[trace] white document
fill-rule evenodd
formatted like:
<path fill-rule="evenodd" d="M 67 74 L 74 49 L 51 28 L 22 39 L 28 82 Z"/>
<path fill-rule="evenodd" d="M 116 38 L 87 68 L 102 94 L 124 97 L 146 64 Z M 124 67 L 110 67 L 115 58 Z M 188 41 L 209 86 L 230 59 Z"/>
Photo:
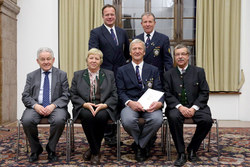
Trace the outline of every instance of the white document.
<path fill-rule="evenodd" d="M 144 109 L 148 109 L 149 107 L 152 103 L 152 102 L 157 101 L 159 101 L 162 96 L 163 96 L 164 92 L 158 91 L 159 90 L 150 89 L 150 88 L 139 98 L 138 102 L 142 105 Z"/>

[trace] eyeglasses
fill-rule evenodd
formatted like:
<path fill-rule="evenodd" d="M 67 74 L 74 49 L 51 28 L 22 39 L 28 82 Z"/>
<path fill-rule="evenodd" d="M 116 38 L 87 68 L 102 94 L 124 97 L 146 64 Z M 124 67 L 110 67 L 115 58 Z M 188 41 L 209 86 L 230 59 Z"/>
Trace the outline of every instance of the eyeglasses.
<path fill-rule="evenodd" d="M 185 56 L 189 54 L 187 52 L 183 52 L 181 53 L 176 53 L 175 56 Z"/>

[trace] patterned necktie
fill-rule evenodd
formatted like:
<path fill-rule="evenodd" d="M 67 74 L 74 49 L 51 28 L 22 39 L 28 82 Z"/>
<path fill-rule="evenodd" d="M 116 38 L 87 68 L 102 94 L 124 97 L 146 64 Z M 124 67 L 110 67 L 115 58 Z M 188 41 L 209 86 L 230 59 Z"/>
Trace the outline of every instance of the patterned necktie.
<path fill-rule="evenodd" d="M 50 72 L 44 72 L 45 76 L 44 78 L 43 93 L 43 107 L 45 107 L 49 105 L 50 103 L 50 95 L 49 97 L 50 93 L 50 87 L 49 80 L 48 76 Z"/>
<path fill-rule="evenodd" d="M 146 45 L 147 49 L 150 44 L 150 34 L 147 34 L 147 35 Z"/>
<path fill-rule="evenodd" d="M 142 88 L 142 81 L 139 70 L 139 66 L 137 64 L 136 69 L 136 74 L 139 86 Z"/>
<path fill-rule="evenodd" d="M 116 45 L 118 45 L 118 42 L 114 33 L 113 29 L 111 27 L 110 32 L 111 30 L 111 35 Z"/>

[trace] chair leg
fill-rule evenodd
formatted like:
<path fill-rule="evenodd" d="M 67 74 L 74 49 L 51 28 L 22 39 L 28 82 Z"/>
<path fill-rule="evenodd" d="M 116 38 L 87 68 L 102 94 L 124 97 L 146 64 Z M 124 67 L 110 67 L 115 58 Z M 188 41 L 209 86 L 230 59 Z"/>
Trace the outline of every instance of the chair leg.
<path fill-rule="evenodd" d="M 164 154 L 166 150 L 165 149 L 166 142 L 165 131 L 165 121 L 164 119 L 161 127 L 161 143 L 162 151 Z"/>
<path fill-rule="evenodd" d="M 17 130 L 18 135 L 17 133 L 18 136 L 17 139 L 17 143 L 16 156 L 16 161 L 18 161 L 19 153 L 19 147 L 20 133 L 20 126 L 21 122 L 19 119 L 17 122 L 18 123 Z"/>
<path fill-rule="evenodd" d="M 217 145 L 218 157 L 218 162 L 220 159 L 220 154 L 219 141 L 219 131 L 218 122 L 216 118 L 215 121 L 214 121 L 216 125 L 217 141 Z"/>
<path fill-rule="evenodd" d="M 120 146 L 121 136 L 121 132 L 120 127 L 121 129 L 120 124 L 120 120 L 117 120 L 117 160 L 120 161 L 121 159 L 121 153 Z"/>
<path fill-rule="evenodd" d="M 171 161 L 171 141 L 170 137 L 169 124 L 167 120 L 166 123 L 166 141 L 167 145 L 166 143 L 167 149 L 166 147 L 167 153 L 168 161 Z"/>
<path fill-rule="evenodd" d="M 210 146 L 211 136 L 211 129 L 210 129 L 208 137 L 208 147 L 207 152 L 211 151 L 210 150 Z"/>
<path fill-rule="evenodd" d="M 73 153 L 75 149 L 74 145 L 75 141 L 74 136 L 74 124 L 72 120 L 71 129 L 71 150 Z"/>
<path fill-rule="evenodd" d="M 71 123 L 70 119 L 68 119 L 66 123 L 66 161 L 69 162 L 70 160 L 71 147 L 70 132 L 71 127 L 70 129 Z"/>

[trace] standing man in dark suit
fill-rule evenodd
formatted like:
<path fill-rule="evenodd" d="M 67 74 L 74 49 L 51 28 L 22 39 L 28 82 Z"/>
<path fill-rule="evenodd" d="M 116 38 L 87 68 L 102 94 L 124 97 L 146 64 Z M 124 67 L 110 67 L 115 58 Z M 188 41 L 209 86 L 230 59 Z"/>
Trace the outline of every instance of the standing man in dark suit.
<path fill-rule="evenodd" d="M 158 101 L 152 102 L 149 108 L 144 108 L 137 100 L 150 88 L 157 90 L 162 90 L 162 88 L 158 70 L 158 68 L 148 64 L 143 61 L 143 57 L 145 54 L 145 46 L 144 42 L 139 39 L 134 39 L 130 44 L 130 54 L 132 58 L 132 62 L 123 66 L 118 68 L 116 82 L 117 80 L 117 87 L 119 99 L 124 107 L 121 112 L 121 120 L 124 128 L 134 139 L 136 145 L 135 148 L 135 159 L 139 162 L 146 160 L 148 158 L 150 149 L 147 147 L 150 140 L 153 135 L 155 135 L 158 130 L 161 126 L 163 117 L 161 109 L 163 105 L 164 98 L 162 98 Z M 146 122 L 141 130 L 138 124 L 138 118 L 140 117 L 144 118 Z"/>
<path fill-rule="evenodd" d="M 100 49 L 102 51 L 103 55 L 103 62 L 101 66 L 101 68 L 106 69 L 113 71 L 116 76 L 117 68 L 119 67 L 127 63 L 125 62 L 130 58 L 129 53 L 129 42 L 128 37 L 126 31 L 116 26 L 115 27 L 116 15 L 116 10 L 114 6 L 109 4 L 106 4 L 102 9 L 102 16 L 104 23 L 103 25 L 99 27 L 92 30 L 91 30 L 90 34 L 89 45 L 89 49 L 94 48 Z M 116 126 L 114 125 L 107 125 L 107 126 L 104 137 L 105 138 L 105 142 L 107 145 L 114 146 L 116 145 Z"/>
<path fill-rule="evenodd" d="M 58 160 L 58 157 L 56 155 L 56 145 L 64 129 L 66 121 L 69 115 L 67 109 L 67 105 L 69 101 L 69 87 L 66 73 L 62 71 L 57 68 L 53 67 L 54 60 L 55 60 L 53 52 L 50 48 L 44 47 L 37 50 L 37 63 L 39 64 L 40 68 L 28 74 L 24 91 L 22 94 L 22 100 L 26 108 L 23 114 L 21 119 L 23 124 L 24 131 L 29 141 L 31 148 L 31 154 L 29 158 L 29 162 L 34 162 L 38 160 L 39 155 L 43 152 L 43 148 L 39 142 L 37 125 L 43 117 L 47 117 L 50 124 L 50 135 L 48 144 L 46 145 L 46 149 L 48 153 L 48 158 L 49 162 L 53 162 Z"/>
<path fill-rule="evenodd" d="M 169 37 L 165 35 L 154 30 L 155 25 L 156 23 L 154 14 L 150 12 L 145 12 L 141 17 L 141 24 L 144 30 L 145 31 L 141 34 L 135 37 L 136 38 L 140 39 L 145 42 L 146 48 L 146 53 L 144 57 L 144 61 L 149 64 L 151 64 L 157 67 L 158 67 L 160 74 L 161 80 L 163 80 L 163 75 L 164 71 L 168 71 L 173 66 L 173 62 L 172 57 L 170 51 L 170 46 Z"/>
<path fill-rule="evenodd" d="M 176 166 L 182 166 L 187 162 L 185 151 L 185 146 L 183 136 L 183 123 L 186 118 L 192 118 L 197 125 L 195 133 L 192 139 L 187 148 L 188 160 L 192 162 L 195 162 L 200 160 L 196 154 L 199 148 L 201 143 L 208 133 L 211 127 L 213 122 L 209 106 L 207 104 L 209 97 L 209 88 L 208 84 L 206 80 L 204 69 L 190 65 L 188 65 L 190 50 L 185 46 L 180 44 L 175 47 L 174 52 L 174 56 L 177 67 L 171 69 L 164 74 L 164 80 L 165 100 L 167 104 L 166 113 L 169 123 L 170 129 L 175 145 L 178 155 L 177 159 L 174 164 Z"/>

